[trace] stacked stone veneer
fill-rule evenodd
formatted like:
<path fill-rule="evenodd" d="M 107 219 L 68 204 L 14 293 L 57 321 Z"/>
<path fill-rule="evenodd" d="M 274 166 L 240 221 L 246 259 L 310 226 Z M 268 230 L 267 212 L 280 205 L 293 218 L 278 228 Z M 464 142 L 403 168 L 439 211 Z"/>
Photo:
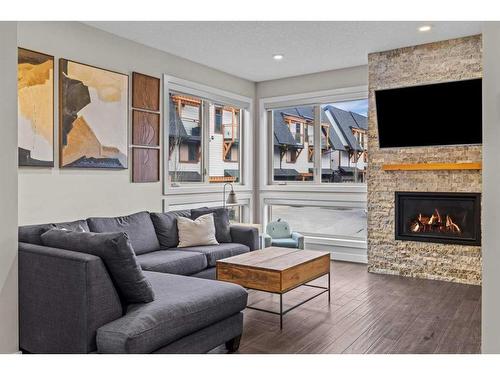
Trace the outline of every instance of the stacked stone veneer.
<path fill-rule="evenodd" d="M 370 272 L 449 281 L 472 284 L 481 284 L 481 248 L 477 246 L 467 246 L 395 240 L 395 212 L 394 201 L 395 191 L 466 192 L 481 192 L 481 171 L 382 171 L 382 165 L 394 163 L 457 162 L 481 162 L 481 146 L 461 146 L 427 147 L 392 149 L 379 149 L 374 90 L 482 77 L 482 46 L 481 35 L 463 38 L 369 54 L 369 144 L 368 183 L 368 268 Z M 400 131 L 402 136 L 409 137 L 414 130 L 406 128 L 402 117 Z M 456 110 L 467 110 L 467 108 L 457 108 Z"/>

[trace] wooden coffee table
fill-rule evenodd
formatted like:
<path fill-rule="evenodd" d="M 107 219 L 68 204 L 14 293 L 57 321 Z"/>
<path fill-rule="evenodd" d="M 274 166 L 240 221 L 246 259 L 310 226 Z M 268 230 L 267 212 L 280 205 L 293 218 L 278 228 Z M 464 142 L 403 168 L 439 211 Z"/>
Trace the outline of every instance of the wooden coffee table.
<path fill-rule="evenodd" d="M 273 314 L 280 316 L 280 329 L 283 329 L 283 316 L 290 311 L 323 294 L 328 292 L 328 300 L 330 304 L 330 284 L 331 280 L 330 269 L 330 252 L 315 251 L 274 247 L 262 249 L 217 261 L 216 270 L 217 280 L 235 283 L 249 289 L 279 294 L 280 298 L 280 307 L 278 311 L 267 310 L 247 305 L 248 308 Z M 300 286 L 306 286 L 321 289 L 321 291 L 294 306 L 283 311 L 283 295 Z M 328 287 L 312 285 L 306 283 L 328 274 Z"/>

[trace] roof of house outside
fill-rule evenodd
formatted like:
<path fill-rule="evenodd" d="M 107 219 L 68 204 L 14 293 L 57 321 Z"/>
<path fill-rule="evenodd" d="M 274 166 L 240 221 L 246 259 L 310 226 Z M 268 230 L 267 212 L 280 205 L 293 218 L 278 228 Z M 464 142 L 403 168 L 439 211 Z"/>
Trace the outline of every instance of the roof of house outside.
<path fill-rule="evenodd" d="M 347 142 L 350 149 L 357 151 L 363 151 L 362 147 L 356 139 L 352 132 L 352 129 L 358 129 L 367 130 L 367 118 L 357 113 L 346 111 L 328 104 L 321 113 L 321 124 L 329 124 L 330 131 L 328 135 L 331 146 L 334 150 L 345 151 L 346 149 L 335 129 L 324 111 L 329 111 L 335 121 L 338 125 L 343 136 Z M 275 145 L 283 146 L 298 146 L 287 124 L 284 119 L 286 115 L 298 117 L 308 120 L 314 120 L 314 106 L 302 106 L 300 107 L 294 107 L 281 110 L 275 110 L 274 123 L 274 127 Z"/>
<path fill-rule="evenodd" d="M 274 117 L 274 125 L 275 145 L 298 146 L 289 128 L 284 119 L 285 115 L 293 116 L 302 118 L 306 120 L 314 120 L 314 110 L 312 106 L 303 106 L 299 107 L 287 108 L 283 110 L 276 110 Z M 328 123 L 330 128 L 329 135 L 330 143 L 335 150 L 345 151 L 345 148 L 339 138 L 335 136 L 335 131 L 330 121 L 323 111 L 321 113 L 321 123 Z"/>
<path fill-rule="evenodd" d="M 176 181 L 181 182 L 200 182 L 201 180 L 201 174 L 197 172 L 193 171 L 170 171 L 170 176 L 174 176 L 176 177 Z"/>
<path fill-rule="evenodd" d="M 180 117 L 176 109 L 173 101 L 169 99 L 169 137 L 181 138 L 181 139 L 189 137 L 187 133 Z"/>
<path fill-rule="evenodd" d="M 354 112 L 350 112 L 355 121 L 360 129 L 367 130 L 368 130 L 368 121 L 367 117 Z"/>
<path fill-rule="evenodd" d="M 328 110 L 341 130 L 344 137 L 348 143 L 348 145 L 352 150 L 359 151 L 363 151 L 363 149 L 353 134 L 352 129 L 360 127 L 353 117 L 352 113 L 338 108 L 331 105 L 325 106 L 325 110 Z"/>
<path fill-rule="evenodd" d="M 275 111 L 273 118 L 274 126 L 273 125 L 274 133 L 274 146 L 296 146 L 297 143 L 283 117 L 283 112 L 279 111 Z"/>
<path fill-rule="evenodd" d="M 274 171 L 274 176 L 277 177 L 295 177 L 299 175 L 299 173 L 297 170 L 293 169 L 285 169 L 275 168 Z"/>
<path fill-rule="evenodd" d="M 239 170 L 235 169 L 225 169 L 224 172 L 224 176 L 227 177 L 234 177 L 238 178 L 239 176 Z"/>
<path fill-rule="evenodd" d="M 346 151 L 346 150 L 342 142 L 336 132 L 333 126 L 327 116 L 325 115 L 326 120 L 329 124 L 329 137 L 330 143 L 333 149 L 335 150 L 342 151 Z M 324 115 L 324 112 L 322 112 L 322 115 Z"/>
<path fill-rule="evenodd" d="M 314 114 L 313 107 L 310 107 L 304 106 L 302 107 L 287 108 L 280 112 L 282 113 L 293 116 L 305 118 L 305 119 L 313 121 L 314 119 Z"/>

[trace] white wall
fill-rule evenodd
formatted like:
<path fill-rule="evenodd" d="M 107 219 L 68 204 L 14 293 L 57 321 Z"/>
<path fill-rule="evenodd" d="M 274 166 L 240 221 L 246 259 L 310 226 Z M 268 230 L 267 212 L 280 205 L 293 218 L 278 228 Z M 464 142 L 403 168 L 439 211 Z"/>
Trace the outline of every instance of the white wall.
<path fill-rule="evenodd" d="M 279 96 L 333 89 L 366 85 L 368 81 L 368 73 L 367 66 L 359 66 L 348 68 L 328 71 L 280 79 L 261 82 L 257 83 L 257 97 L 260 98 Z"/>
<path fill-rule="evenodd" d="M 483 31 L 483 181 L 482 214 L 482 257 L 483 263 L 482 286 L 482 353 L 500 353 L 500 297 L 499 293 L 500 279 L 500 230 L 500 200 L 499 196 L 500 188 L 500 104 L 500 22 L 485 23 Z"/>
<path fill-rule="evenodd" d="M 131 184 L 130 179 L 130 169 L 121 171 L 105 170 L 62 170 L 56 167 L 52 169 L 42 168 L 21 168 L 19 172 L 19 224 L 26 224 L 67 220 L 96 215 L 119 215 L 141 210 L 161 211 L 162 207 L 162 183 Z M 255 96 L 255 84 L 250 82 L 131 41 L 113 35 L 76 22 L 19 22 L 18 27 L 18 46 L 54 55 L 56 59 L 65 58 L 125 73 L 135 71 L 159 77 L 164 73 L 250 97 Z M 58 65 L 56 60 L 56 92 L 55 109 L 56 139 L 58 139 L 58 110 L 57 89 Z M 58 165 L 58 156 L 56 151 L 56 165 Z"/>
<path fill-rule="evenodd" d="M 12 353 L 18 351 L 18 298 L 17 233 L 17 133 L 17 26 L 15 22 L 0 22 L 0 72 L 2 76 L 0 80 L 0 116 L 2 123 L 0 130 L 0 210 L 1 214 L 0 219 L 0 353 Z"/>

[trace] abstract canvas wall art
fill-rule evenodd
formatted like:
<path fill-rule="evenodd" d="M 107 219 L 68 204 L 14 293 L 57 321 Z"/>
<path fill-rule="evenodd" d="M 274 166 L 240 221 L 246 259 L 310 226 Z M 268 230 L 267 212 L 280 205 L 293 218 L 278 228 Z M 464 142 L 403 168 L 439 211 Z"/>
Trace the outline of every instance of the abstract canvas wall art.
<path fill-rule="evenodd" d="M 18 48 L 18 166 L 54 167 L 54 57 L 49 55 L 21 48 Z"/>
<path fill-rule="evenodd" d="M 60 166 L 70 168 L 111 168 L 126 169 L 128 165 L 127 155 L 128 145 L 128 75 L 123 74 L 60 58 L 59 74 L 60 96 L 59 102 L 60 130 Z"/>

